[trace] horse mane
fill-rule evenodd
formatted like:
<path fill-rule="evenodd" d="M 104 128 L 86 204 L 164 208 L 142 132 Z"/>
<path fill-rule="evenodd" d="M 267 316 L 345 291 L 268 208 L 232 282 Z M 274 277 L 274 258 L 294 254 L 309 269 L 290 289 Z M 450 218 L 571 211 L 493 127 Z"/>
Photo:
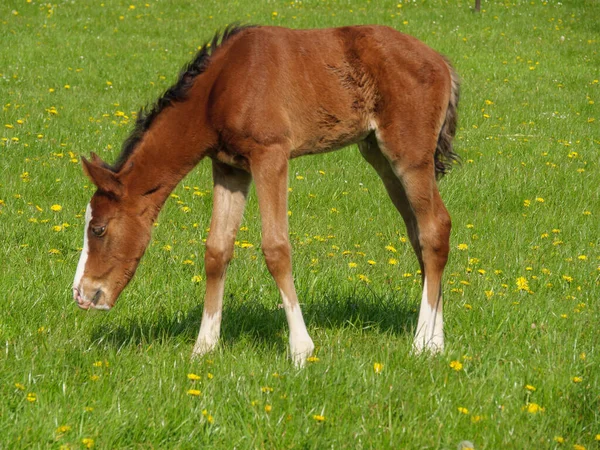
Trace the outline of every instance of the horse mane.
<path fill-rule="evenodd" d="M 175 84 L 168 88 L 156 101 L 151 107 L 145 106 L 140 109 L 134 128 L 123 144 L 121 152 L 115 163 L 107 168 L 116 173 L 121 170 L 156 118 L 163 110 L 177 102 L 184 101 L 196 77 L 206 71 L 210 62 L 210 58 L 214 52 L 232 37 L 246 29 L 256 27 L 256 25 L 248 25 L 230 24 L 221 32 L 217 31 L 211 40 L 206 42 L 197 53 L 192 61 L 183 67 Z"/>

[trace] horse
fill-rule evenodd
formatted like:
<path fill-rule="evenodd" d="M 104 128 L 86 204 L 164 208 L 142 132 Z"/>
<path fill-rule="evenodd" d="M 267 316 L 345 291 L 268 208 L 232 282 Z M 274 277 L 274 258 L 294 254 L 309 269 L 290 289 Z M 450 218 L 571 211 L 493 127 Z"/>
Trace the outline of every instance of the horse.
<path fill-rule="evenodd" d="M 357 144 L 362 156 L 376 171 L 406 225 L 408 235 L 420 266 L 423 289 L 413 347 L 415 351 L 442 352 L 444 345 L 441 278 L 448 258 L 451 220 L 437 188 L 438 179 L 447 172 L 458 158 L 451 144 L 456 131 L 459 79 L 449 60 L 420 41 L 386 26 L 355 26 L 305 30 L 235 24 L 216 34 L 181 71 L 177 80 L 153 105 L 142 108 L 115 164 L 109 165 L 92 152 L 90 160 L 81 157 L 83 171 L 97 188 L 86 208 L 83 247 L 73 283 L 73 297 L 79 308 L 109 310 L 132 278 L 150 240 L 152 227 L 168 196 L 180 181 L 206 156 L 211 160 L 214 185 L 212 215 L 204 252 L 206 286 L 200 330 L 191 356 L 197 357 L 213 350 L 220 336 L 225 277 L 251 183 L 255 184 L 262 224 L 262 250 L 267 266 L 279 290 L 288 323 L 290 355 L 295 365 L 302 366 L 314 350 L 300 307 L 293 280 L 287 213 L 288 167 L 290 158 L 327 152 Z"/>

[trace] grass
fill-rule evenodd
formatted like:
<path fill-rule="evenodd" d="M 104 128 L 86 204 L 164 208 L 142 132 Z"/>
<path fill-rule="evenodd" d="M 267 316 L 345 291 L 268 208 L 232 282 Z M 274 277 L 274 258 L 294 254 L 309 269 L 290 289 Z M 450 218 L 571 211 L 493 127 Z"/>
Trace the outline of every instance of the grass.
<path fill-rule="evenodd" d="M 466 439 L 478 449 L 517 448 L 597 448 L 600 437 L 599 316 L 600 283 L 598 157 L 600 151 L 599 4 L 591 0 L 483 2 L 481 14 L 472 14 L 470 1 L 359 2 L 353 1 L 217 2 L 102 1 L 44 3 L 9 0 L 0 4 L 2 123 L 0 133 L 0 288 L 3 310 L 0 320 L 0 448 L 394 448 L 453 448 Z M 132 126 L 133 113 L 173 82 L 177 71 L 216 30 L 234 20 L 303 28 L 380 22 L 416 36 L 450 57 L 463 79 L 456 147 L 464 163 L 441 181 L 440 189 L 453 218 L 452 252 L 444 280 L 447 350 L 434 358 L 410 354 L 420 292 L 416 264 L 402 224 L 377 179 L 354 147 L 323 156 L 293 160 L 290 178 L 290 220 L 297 288 L 319 359 L 296 371 L 287 357 L 287 330 L 277 291 L 260 254 L 260 227 L 255 195 L 251 196 L 227 282 L 221 347 L 207 358 L 193 362 L 188 358 L 199 327 L 204 286 L 202 258 L 211 205 L 210 165 L 204 162 L 182 182 L 162 211 L 151 245 L 134 280 L 111 313 L 82 312 L 73 305 L 70 289 L 80 251 L 84 209 L 93 191 L 81 172 L 79 156 L 95 151 L 111 162 Z"/>

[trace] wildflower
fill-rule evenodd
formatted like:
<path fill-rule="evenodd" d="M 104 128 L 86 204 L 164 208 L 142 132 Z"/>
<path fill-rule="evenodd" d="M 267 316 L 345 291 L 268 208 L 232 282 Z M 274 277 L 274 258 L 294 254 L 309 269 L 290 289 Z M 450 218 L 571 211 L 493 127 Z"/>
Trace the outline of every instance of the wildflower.
<path fill-rule="evenodd" d="M 198 282 L 202 281 L 202 277 L 199 275 L 194 275 L 191 280 L 194 283 L 200 283 Z"/>
<path fill-rule="evenodd" d="M 71 430 L 71 426 L 65 425 L 61 425 L 56 429 L 56 433 L 59 434 L 63 434 Z"/>
<path fill-rule="evenodd" d="M 535 200 L 535 201 L 540 203 L 544 203 L 545 200 L 544 199 L 540 197 L 536 197 Z"/>
<path fill-rule="evenodd" d="M 529 292 L 530 290 L 527 279 L 524 277 L 520 277 L 516 279 L 516 284 L 519 291 L 524 291 Z"/>
<path fill-rule="evenodd" d="M 456 360 L 452 361 L 451 361 L 449 365 L 453 370 L 458 371 L 462 370 L 463 366 L 463 365 L 460 361 Z"/>
<path fill-rule="evenodd" d="M 459 407 L 457 408 L 460 413 L 467 415 L 469 414 L 469 410 L 467 408 L 463 407 Z"/>
<path fill-rule="evenodd" d="M 201 394 L 201 390 L 191 389 L 187 391 L 187 394 L 191 396 L 200 396 Z"/>
<path fill-rule="evenodd" d="M 397 251 L 392 245 L 388 245 L 384 248 L 387 250 L 391 252 L 396 253 Z"/>
<path fill-rule="evenodd" d="M 382 363 L 375 362 L 373 366 L 373 369 L 376 374 L 380 374 L 382 372 L 383 368 L 384 367 Z"/>
<path fill-rule="evenodd" d="M 311 356 L 307 358 L 307 361 L 310 362 L 318 362 L 320 359 L 318 357 L 314 356 Z"/>
<path fill-rule="evenodd" d="M 90 438 L 86 438 L 82 439 L 82 443 L 87 449 L 93 448 L 94 444 L 94 440 Z"/>
<path fill-rule="evenodd" d="M 61 211 L 62 210 L 62 206 L 58 204 L 53 204 L 50 208 L 52 211 L 57 212 Z"/>
<path fill-rule="evenodd" d="M 200 376 L 193 373 L 190 373 L 186 375 L 188 379 L 193 381 L 200 380 L 201 378 Z"/>
<path fill-rule="evenodd" d="M 531 392 L 537 391 L 535 390 L 537 389 L 533 386 L 528 384 L 526 386 L 525 384 L 525 389 Z"/>
<path fill-rule="evenodd" d="M 388 260 L 388 264 L 392 265 L 396 265 L 398 262 L 395 258 L 391 258 Z"/>
<path fill-rule="evenodd" d="M 273 388 L 269 386 L 263 386 L 265 387 L 261 387 L 261 391 L 264 393 L 271 393 L 273 392 Z"/>
<path fill-rule="evenodd" d="M 523 202 L 523 206 L 525 207 L 529 207 L 531 203 L 531 201 L 527 199 L 526 198 Z"/>
<path fill-rule="evenodd" d="M 266 413 L 270 413 L 272 410 L 272 406 L 268 404 L 266 405 L 265 405 L 264 409 Z"/>
<path fill-rule="evenodd" d="M 572 277 L 568 275 L 562 275 L 562 279 L 568 282 L 569 283 L 571 283 L 573 281 L 573 277 Z"/>
<path fill-rule="evenodd" d="M 561 444 L 565 442 L 565 439 L 561 436 L 556 436 L 552 439 L 556 442 Z"/>
<path fill-rule="evenodd" d="M 91 376 L 90 379 L 92 381 L 98 381 L 100 377 L 100 376 L 95 374 Z"/>
<path fill-rule="evenodd" d="M 521 408 L 525 411 L 526 411 L 531 414 L 536 414 L 540 412 L 544 412 L 546 410 L 538 404 L 536 403 L 529 403 Z"/>
<path fill-rule="evenodd" d="M 464 251 L 468 249 L 468 245 L 464 243 L 460 243 L 459 245 L 458 243 L 457 249 L 461 251 Z"/>
<path fill-rule="evenodd" d="M 474 423 L 481 422 L 479 421 L 483 420 L 483 417 L 478 415 L 476 415 L 471 417 L 471 422 Z"/>
<path fill-rule="evenodd" d="M 583 381 L 582 377 L 576 376 L 572 378 L 572 381 L 575 383 L 581 383 Z"/>
<path fill-rule="evenodd" d="M 22 391 L 26 390 L 25 389 L 25 386 L 23 384 L 19 383 L 16 383 L 14 384 L 15 388 L 16 388 Z"/>
<path fill-rule="evenodd" d="M 583 446 L 578 444 L 574 444 L 573 446 L 573 450 L 585 450 L 587 449 Z"/>
<path fill-rule="evenodd" d="M 361 274 L 358 275 L 359 280 L 368 284 L 369 282 L 370 284 L 370 279 L 365 275 Z"/>
<path fill-rule="evenodd" d="M 366 262 L 370 265 L 376 265 L 376 262 L 373 260 L 369 260 Z"/>
<path fill-rule="evenodd" d="M 324 422 L 326 420 L 325 416 L 321 415 L 314 415 L 312 416 L 313 420 L 314 420 L 318 422 Z"/>
<path fill-rule="evenodd" d="M 34 393 L 28 393 L 26 399 L 28 401 L 33 403 L 34 402 L 37 400 L 37 395 Z"/>

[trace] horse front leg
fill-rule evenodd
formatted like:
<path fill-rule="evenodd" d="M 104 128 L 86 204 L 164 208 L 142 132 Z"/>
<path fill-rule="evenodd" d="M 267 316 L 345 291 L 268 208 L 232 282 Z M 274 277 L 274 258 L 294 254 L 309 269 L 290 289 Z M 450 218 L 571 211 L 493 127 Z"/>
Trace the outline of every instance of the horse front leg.
<path fill-rule="evenodd" d="M 212 350 L 217 344 L 220 334 L 225 278 L 227 267 L 233 255 L 235 239 L 241 222 L 250 183 L 252 178 L 248 173 L 213 160 L 213 178 L 214 182 L 213 205 L 213 210 L 209 233 L 206 244 L 205 259 L 206 283 L 206 289 L 203 314 L 199 334 L 193 350 L 193 357 L 200 356 Z"/>
<path fill-rule="evenodd" d="M 255 182 L 262 222 L 262 250 L 269 270 L 275 281 L 280 292 L 289 328 L 289 342 L 291 358 L 297 367 L 302 367 L 314 349 L 314 344 L 307 331 L 296 292 L 292 275 L 291 248 L 288 234 L 287 195 L 288 161 L 286 152 L 279 148 L 269 148 L 254 157 L 251 166 L 251 171 Z"/>

